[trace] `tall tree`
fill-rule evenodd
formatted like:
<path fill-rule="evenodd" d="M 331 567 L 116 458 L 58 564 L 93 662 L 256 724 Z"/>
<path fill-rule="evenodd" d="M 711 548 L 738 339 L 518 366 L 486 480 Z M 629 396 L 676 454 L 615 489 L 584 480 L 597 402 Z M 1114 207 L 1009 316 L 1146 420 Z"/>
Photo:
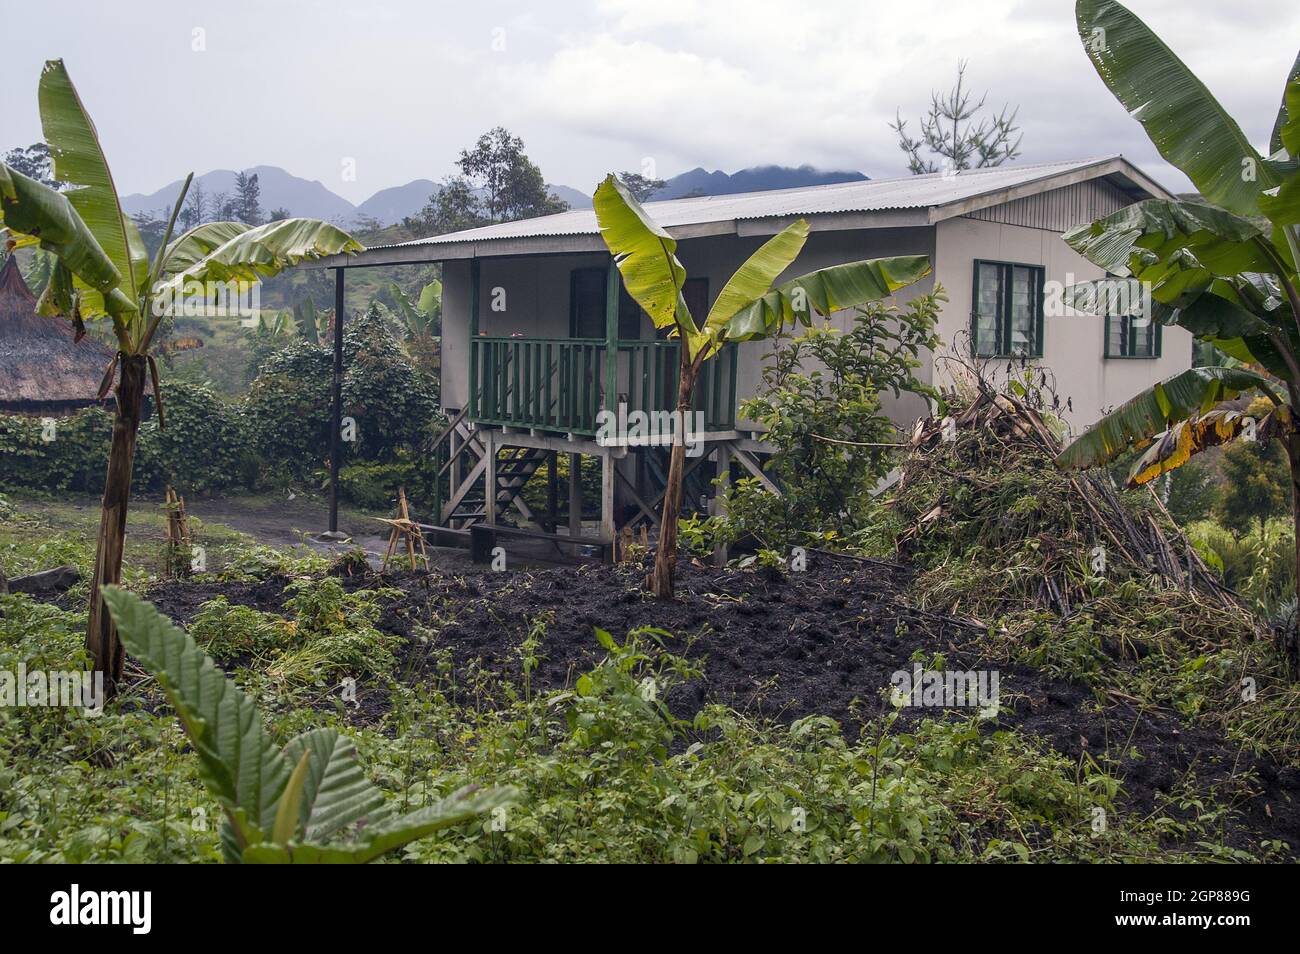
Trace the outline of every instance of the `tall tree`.
<path fill-rule="evenodd" d="M 1022 139 L 1015 121 L 1018 110 L 1004 106 L 999 114 L 975 119 L 986 103 L 987 93 L 975 103 L 971 103 L 971 93 L 963 87 L 966 64 L 963 60 L 959 63 L 956 83 L 945 95 L 933 90 L 929 113 L 920 120 L 921 138 L 913 138 L 906 130 L 906 123 L 899 110 L 890 126 L 898 135 L 900 149 L 907 155 L 909 172 L 917 175 L 944 171 L 952 172 L 999 165 L 1018 156 Z"/>
<path fill-rule="evenodd" d="M 550 192 L 538 167 L 525 155 L 523 141 L 503 127 L 496 127 L 479 137 L 473 149 L 462 151 L 458 163 L 463 174 L 480 188 L 486 217 L 493 222 L 512 221 L 566 210 L 569 206 Z"/>
<path fill-rule="evenodd" d="M 539 168 L 524 154 L 524 142 L 503 127 L 496 127 L 480 136 L 472 149 L 462 151 L 458 160 L 461 175 L 447 178 L 440 191 L 432 196 L 420 216 L 403 223 L 414 229 L 437 234 L 499 222 L 511 221 L 566 211 L 570 206 L 550 191 Z"/>
<path fill-rule="evenodd" d="M 658 191 L 666 185 L 666 180 L 649 177 L 641 174 L 628 171 L 624 171 L 617 176 L 631 195 L 639 202 L 646 202 Z"/>
<path fill-rule="evenodd" d="M 179 221 L 183 229 L 188 230 L 196 227 L 208 221 L 211 209 L 209 199 L 200 181 L 194 181 L 183 205 Z"/>
<path fill-rule="evenodd" d="M 677 241 L 650 217 L 620 181 L 612 173 L 599 185 L 592 200 L 601 234 L 621 274 L 624 287 L 656 325 L 678 340 L 678 435 L 689 425 L 693 394 L 703 364 L 729 343 L 769 337 L 798 322 L 809 326 L 814 312 L 824 315 L 884 298 L 930 273 L 931 267 L 926 256 L 907 256 L 852 262 L 813 271 L 773 287 L 773 283 L 795 260 L 807 239 L 809 224 L 800 218 L 764 244 L 729 278 L 702 321 L 691 313 L 683 294 L 687 273 L 676 255 Z M 672 444 L 651 586 L 657 598 L 672 598 L 685 459 L 685 443 L 679 439 Z"/>
<path fill-rule="evenodd" d="M 258 225 L 262 223 L 263 217 L 260 201 L 260 187 L 259 178 L 256 173 L 250 175 L 242 171 L 236 175 L 236 194 L 234 200 L 234 217 L 248 225 Z"/>
<path fill-rule="evenodd" d="M 40 315 L 68 318 L 80 331 L 86 321 L 109 320 L 118 350 L 105 374 L 103 388 L 114 387 L 116 402 L 90 598 L 87 648 L 110 693 L 122 674 L 123 647 L 102 598 L 102 586 L 120 582 L 132 472 L 146 384 L 152 381 L 160 427 L 166 425 L 156 363 L 151 351 L 162 320 L 194 281 L 255 282 L 306 259 L 360 250 L 360 244 L 333 225 L 309 219 L 293 219 L 256 228 L 235 221 L 203 224 L 172 241 L 171 237 L 193 175 L 187 177 L 169 217 L 157 253 L 149 257 L 137 226 L 123 211 L 98 135 L 61 60 L 47 61 L 39 82 L 39 106 L 44 133 L 54 159 L 53 176 L 67 191 L 58 192 L 4 164 L 0 164 L 0 212 L 6 240 L 18 246 L 39 246 L 58 260 L 36 306 Z"/>
<path fill-rule="evenodd" d="M 61 188 L 52 175 L 52 163 L 48 146 L 42 142 L 25 147 L 16 147 L 8 151 L 3 158 L 4 164 L 50 188 L 56 189 Z"/>

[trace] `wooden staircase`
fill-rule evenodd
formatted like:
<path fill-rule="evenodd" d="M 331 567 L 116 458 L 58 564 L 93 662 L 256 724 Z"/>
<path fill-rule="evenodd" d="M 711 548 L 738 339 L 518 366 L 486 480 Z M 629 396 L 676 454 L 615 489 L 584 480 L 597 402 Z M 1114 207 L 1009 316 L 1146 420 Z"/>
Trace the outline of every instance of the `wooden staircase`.
<path fill-rule="evenodd" d="M 484 491 L 486 461 L 486 444 L 480 431 L 467 420 L 467 410 L 461 410 L 442 433 L 425 447 L 424 451 L 436 460 L 439 496 L 432 507 L 439 528 L 464 533 L 474 524 L 487 521 L 488 511 Z M 522 496 L 523 488 L 548 456 L 546 451 L 516 446 L 498 447 L 493 522 L 499 521 L 512 506 L 526 520 L 533 520 L 532 514 Z M 441 499 L 442 481 L 450 472 L 453 476 L 451 496 L 445 500 Z"/>

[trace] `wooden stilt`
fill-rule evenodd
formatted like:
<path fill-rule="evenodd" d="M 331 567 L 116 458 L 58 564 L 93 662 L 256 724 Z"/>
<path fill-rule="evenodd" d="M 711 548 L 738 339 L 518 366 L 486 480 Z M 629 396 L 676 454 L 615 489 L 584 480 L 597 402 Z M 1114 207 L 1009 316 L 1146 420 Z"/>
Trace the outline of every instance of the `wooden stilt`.
<path fill-rule="evenodd" d="M 730 489 L 731 447 L 730 443 L 722 442 L 716 448 L 717 481 L 714 492 L 709 503 L 710 516 L 726 517 L 727 509 L 727 495 Z M 720 543 L 714 548 L 713 561 L 715 566 L 725 566 L 728 558 L 728 549 L 725 544 Z"/>
<path fill-rule="evenodd" d="M 617 462 L 609 452 L 601 456 L 602 465 L 601 504 L 601 525 L 600 538 L 609 544 L 609 560 L 613 562 L 617 529 L 615 523 L 615 477 Z"/>
<path fill-rule="evenodd" d="M 569 536 L 575 538 L 582 535 L 582 523 L 583 501 L 581 482 L 581 465 L 582 455 L 578 453 L 569 453 L 569 485 L 568 489 L 569 511 Z"/>

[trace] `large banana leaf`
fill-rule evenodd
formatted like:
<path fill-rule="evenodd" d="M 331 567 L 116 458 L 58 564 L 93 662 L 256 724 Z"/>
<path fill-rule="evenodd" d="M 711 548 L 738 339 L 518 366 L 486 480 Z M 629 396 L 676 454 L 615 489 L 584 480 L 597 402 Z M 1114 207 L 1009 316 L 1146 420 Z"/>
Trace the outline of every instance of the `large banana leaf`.
<path fill-rule="evenodd" d="M 1233 276 L 1246 271 L 1266 272 L 1275 269 L 1275 261 L 1269 254 L 1268 238 L 1260 227 L 1246 218 L 1201 202 L 1157 199 L 1150 199 L 1126 207 L 1092 223 L 1069 230 L 1063 237 L 1067 244 L 1094 264 L 1113 274 L 1140 276 L 1144 270 L 1176 258 L 1180 268 L 1202 268 L 1213 276 Z"/>
<path fill-rule="evenodd" d="M 640 204 L 613 175 L 609 175 L 598 187 L 593 198 L 593 204 L 603 239 L 614 258 L 628 292 L 647 314 L 657 328 L 677 328 L 692 344 L 699 338 L 698 329 L 681 294 L 687 273 L 675 255 L 677 242 L 645 213 Z"/>
<path fill-rule="evenodd" d="M 1136 460 L 1130 470 L 1127 480 L 1129 486 L 1142 485 L 1185 464 L 1191 457 L 1210 447 L 1227 443 L 1242 434 L 1248 425 L 1254 423 L 1257 438 L 1274 429 L 1277 417 L 1289 417 L 1289 409 L 1283 406 L 1266 416 L 1264 420 L 1252 422 L 1250 417 L 1235 409 L 1221 406 L 1199 415 L 1178 422 L 1153 440 L 1150 447 Z"/>
<path fill-rule="evenodd" d="M 198 755 L 201 776 L 222 807 L 233 830 L 235 843 L 241 848 L 259 842 L 273 824 L 277 801 L 288 780 L 290 768 L 266 731 L 256 707 L 195 643 L 194 639 L 167 620 L 152 605 L 119 588 L 106 585 L 102 595 L 117 626 L 125 649 L 156 675 Z"/>
<path fill-rule="evenodd" d="M 884 298 L 901 288 L 915 283 L 931 272 L 928 256 L 900 256 L 845 263 L 814 271 L 782 283 L 733 315 L 725 322 L 725 339 L 731 341 L 767 337 L 796 322 L 809 325 L 814 311 L 826 317 L 838 310 L 854 307 Z"/>
<path fill-rule="evenodd" d="M 1139 121 L 1163 157 L 1183 171 L 1207 200 L 1243 216 L 1257 215 L 1259 193 L 1278 184 L 1270 170 L 1240 128 L 1198 79 L 1146 24 L 1115 0 L 1076 0 L 1077 27 L 1085 50 L 1103 81 L 1133 117 Z"/>
<path fill-rule="evenodd" d="M 180 292 L 187 281 L 255 281 L 278 274 L 282 270 L 304 261 L 341 253 L 351 254 L 362 251 L 364 247 L 347 233 L 333 225 L 313 219 L 290 218 L 247 229 L 236 234 L 204 255 L 183 271 L 174 274 L 159 290 L 160 295 L 170 289 L 171 295 Z"/>
<path fill-rule="evenodd" d="M 1274 154 L 1284 150 L 1292 159 L 1300 157 L 1300 53 L 1298 53 L 1285 83 L 1282 100 L 1270 138 L 1270 152 Z"/>
<path fill-rule="evenodd" d="M 424 286 L 418 298 L 417 309 L 432 321 L 441 313 L 441 305 L 443 288 L 440 280 L 435 279 Z"/>
<path fill-rule="evenodd" d="M 46 61 L 40 80 L 38 99 L 44 135 L 51 154 L 54 179 L 71 187 L 67 197 L 122 277 L 121 287 L 128 298 L 138 301 L 140 280 L 148 271 L 147 253 L 136 228 L 122 210 L 112 176 L 95 129 L 61 60 Z"/>
<path fill-rule="evenodd" d="M 58 312 L 72 318 L 71 283 L 66 281 L 70 274 L 101 295 L 96 300 L 115 315 L 135 311 L 138 306 L 120 290 L 122 275 L 66 196 L 0 163 L 0 221 L 16 238 L 19 245 L 35 244 L 57 257 L 56 272 L 60 266 L 65 270 L 60 280 L 66 282 L 65 293 L 57 296 L 66 310 Z M 84 318 L 96 317 L 92 307 L 88 304 L 79 309 Z"/>
<path fill-rule="evenodd" d="M 772 283 L 795 260 L 805 244 L 809 231 L 807 220 L 800 219 L 788 226 L 766 242 L 733 273 L 713 303 L 706 320 L 706 328 L 721 328 L 738 312 L 772 289 Z"/>
<path fill-rule="evenodd" d="M 1084 468 L 1103 464 L 1119 455 L 1135 442 L 1146 440 L 1164 432 L 1174 423 L 1205 412 L 1220 402 L 1252 389 L 1262 390 L 1280 404 L 1284 400 L 1272 381 L 1257 373 L 1238 367 L 1199 367 L 1190 369 L 1157 384 L 1133 398 L 1099 421 L 1066 448 L 1056 459 L 1057 466 L 1068 469 Z"/>
<path fill-rule="evenodd" d="M 423 337 L 429 330 L 429 315 L 414 304 L 396 282 L 389 282 L 389 289 L 390 296 L 402 320 L 402 328 L 405 336 L 409 338 Z"/>
<path fill-rule="evenodd" d="M 226 243 L 250 229 L 247 224 L 239 222 L 211 222 L 202 224 L 188 231 L 170 244 L 164 254 L 159 277 L 185 271 Z"/>

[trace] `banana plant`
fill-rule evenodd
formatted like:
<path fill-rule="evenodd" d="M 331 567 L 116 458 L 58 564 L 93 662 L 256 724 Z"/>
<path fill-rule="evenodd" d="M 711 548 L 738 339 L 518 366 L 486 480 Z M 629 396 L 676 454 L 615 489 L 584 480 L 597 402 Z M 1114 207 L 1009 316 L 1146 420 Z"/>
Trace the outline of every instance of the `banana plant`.
<path fill-rule="evenodd" d="M 403 335 L 407 340 L 426 339 L 434 337 L 439 326 L 441 315 L 442 283 L 436 279 L 424 286 L 416 302 L 412 302 L 409 296 L 394 282 L 390 282 L 389 289 L 390 295 L 401 318 Z"/>
<path fill-rule="evenodd" d="M 390 800 L 367 780 L 358 762 L 354 742 L 332 729 L 311 729 L 278 748 L 271 740 L 255 705 L 184 632 L 145 601 L 118 587 L 106 586 L 102 595 L 129 653 L 157 678 L 198 756 L 201 779 L 223 810 L 222 849 L 228 863 L 366 863 L 433 832 L 506 807 L 516 799 L 515 789 L 464 787 L 427 807 L 403 814 L 393 812 Z"/>
<path fill-rule="evenodd" d="M 1300 531 L 1300 436 L 1292 413 L 1300 401 L 1300 299 L 1296 266 L 1300 258 L 1300 53 L 1286 78 L 1267 154 L 1262 156 L 1212 94 L 1146 24 L 1115 0 L 1076 0 L 1076 19 L 1081 42 L 1102 80 L 1169 162 L 1186 174 L 1201 194 L 1196 200 L 1147 200 L 1067 233 L 1063 238 L 1080 254 L 1109 273 L 1138 284 L 1150 295 L 1146 318 L 1184 328 L 1230 357 L 1227 367 L 1197 367 L 1155 385 L 1105 417 L 1066 448 L 1057 460 L 1060 467 L 1087 467 L 1110 461 L 1134 444 L 1148 448 L 1131 469 L 1129 483 L 1143 483 L 1180 465 L 1201 449 L 1247 434 L 1259 440 L 1279 435 L 1288 449 L 1296 523 Z M 1219 403 L 1257 390 L 1273 408 L 1260 422 Z M 1079 286 L 1070 298 L 1106 301 L 1100 313 L 1133 316 L 1129 296 L 1098 295 L 1095 287 Z M 1300 535 L 1297 531 L 1295 560 L 1300 570 Z"/>
<path fill-rule="evenodd" d="M 257 227 L 234 222 L 214 222 L 198 226 L 173 241 L 173 232 L 193 174 L 187 177 L 168 221 L 162 242 L 151 262 L 135 223 L 125 215 L 100 140 L 61 59 L 46 62 L 39 81 L 39 110 L 59 192 L 0 163 L 0 222 L 7 247 L 36 246 L 55 257 L 50 277 L 37 301 L 39 314 L 71 320 L 80 338 L 87 320 L 110 320 L 118 348 L 100 387 L 101 397 L 113 389 L 115 400 L 113 433 L 103 497 L 86 644 L 96 670 L 103 673 L 106 692 L 111 693 L 121 675 L 123 655 L 112 621 L 99 596 L 101 585 L 120 582 L 131 477 L 147 382 L 151 379 L 160 426 L 165 425 L 156 363 L 151 352 L 160 323 L 172 306 L 198 284 L 213 282 L 255 282 L 307 259 L 362 250 L 357 240 L 332 225 L 312 219 L 288 219 Z"/>
<path fill-rule="evenodd" d="M 751 255 L 727 281 L 702 321 L 690 312 L 683 295 L 687 272 L 676 256 L 677 241 L 651 218 L 618 178 L 611 174 L 597 187 L 593 202 L 602 237 L 613 257 L 627 291 L 658 327 L 680 341 L 677 411 L 683 424 L 690 409 L 693 392 L 703 364 L 729 343 L 769 337 L 796 323 L 810 325 L 814 312 L 823 316 L 882 299 L 930 274 L 931 265 L 927 256 L 904 256 L 852 262 L 813 271 L 774 286 L 775 280 L 796 260 L 808 236 L 809 224 L 802 218 L 783 229 Z M 651 587 L 658 598 L 672 598 L 685 458 L 684 442 L 673 442 Z"/>

